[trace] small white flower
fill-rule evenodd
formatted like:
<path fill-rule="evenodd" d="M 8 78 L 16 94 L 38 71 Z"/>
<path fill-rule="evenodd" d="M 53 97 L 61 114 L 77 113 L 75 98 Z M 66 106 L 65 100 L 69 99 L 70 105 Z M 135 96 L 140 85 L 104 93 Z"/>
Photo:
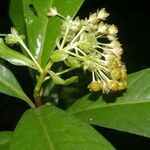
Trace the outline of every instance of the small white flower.
<path fill-rule="evenodd" d="M 117 39 L 116 38 L 116 37 L 112 35 L 107 35 L 108 40 L 112 41 Z"/>
<path fill-rule="evenodd" d="M 11 27 L 11 34 L 17 36 L 18 36 L 18 34 L 17 30 L 13 27 Z"/>
<path fill-rule="evenodd" d="M 58 14 L 56 7 L 52 7 L 49 9 L 49 13 L 48 11 L 47 16 L 52 17 L 57 16 L 55 15 L 59 15 Z"/>
<path fill-rule="evenodd" d="M 106 12 L 105 8 L 102 8 L 98 13 L 98 18 L 102 20 L 105 20 L 109 15 L 110 14 Z"/>
<path fill-rule="evenodd" d="M 62 36 L 62 40 L 60 40 L 60 44 L 58 44 L 58 49 L 63 44 L 66 50 L 65 50 L 68 54 L 68 56 L 65 63 L 68 67 L 72 67 L 74 64 L 68 59 L 71 58 L 77 62 L 77 67 L 82 67 L 84 71 L 88 70 L 92 75 L 92 82 L 88 86 L 89 90 L 95 92 L 101 91 L 104 93 L 109 93 L 110 91 L 114 91 L 121 90 L 126 88 L 126 73 L 125 69 L 121 69 L 123 64 L 121 60 L 121 54 L 124 53 L 120 43 L 118 40 L 116 35 L 118 31 L 117 27 L 114 25 L 110 25 L 104 22 L 109 15 L 105 10 L 104 8 L 92 14 L 88 18 L 82 19 L 77 18 L 73 20 L 69 17 L 66 18 L 64 23 L 63 23 L 61 28 L 63 32 Z M 117 69 L 119 73 L 117 74 L 113 70 Z M 121 75 L 119 74 L 121 71 Z"/>
<path fill-rule="evenodd" d="M 19 35 L 17 31 L 13 26 L 11 29 L 11 34 L 8 34 L 5 38 L 5 42 L 8 44 L 12 44 L 10 45 L 15 44 L 23 40 L 25 37 L 24 35 Z"/>
<path fill-rule="evenodd" d="M 100 22 L 100 24 L 98 26 L 98 32 L 101 33 L 106 33 L 107 27 L 107 25 L 102 22 Z"/>
<path fill-rule="evenodd" d="M 119 41 L 115 40 L 113 40 L 109 45 L 110 47 L 115 48 L 119 48 L 121 45 Z"/>
<path fill-rule="evenodd" d="M 123 54 L 123 49 L 121 47 L 117 47 L 112 50 L 115 55 L 120 56 Z"/>
<path fill-rule="evenodd" d="M 96 22 L 98 20 L 97 15 L 97 13 L 94 13 L 90 15 L 88 21 L 91 22 Z"/>
<path fill-rule="evenodd" d="M 114 35 L 116 35 L 118 33 L 118 29 L 117 28 L 114 24 L 110 26 L 108 30 L 109 30 L 109 34 Z"/>

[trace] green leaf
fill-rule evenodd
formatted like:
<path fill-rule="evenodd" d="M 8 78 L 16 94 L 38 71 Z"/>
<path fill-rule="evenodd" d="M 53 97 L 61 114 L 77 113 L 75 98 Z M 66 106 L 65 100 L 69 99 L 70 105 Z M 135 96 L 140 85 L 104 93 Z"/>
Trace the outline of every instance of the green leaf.
<path fill-rule="evenodd" d="M 136 134 L 148 137 L 150 137 L 150 69 L 145 69 L 145 70 L 134 73 L 128 76 L 128 86 L 127 90 L 123 95 L 119 97 L 115 97 L 117 102 L 107 103 L 105 98 L 100 96 L 98 99 L 94 99 L 94 100 L 88 95 L 84 97 L 79 100 L 73 105 L 68 109 L 68 112 L 83 119 L 92 124 L 98 125 L 100 126 L 114 129 L 127 132 Z"/>
<path fill-rule="evenodd" d="M 77 82 L 78 80 L 78 76 L 73 76 L 65 80 L 63 79 L 58 75 L 52 71 L 49 71 L 49 73 L 51 77 L 52 78 L 54 83 L 56 84 L 63 85 L 68 85 L 74 82 Z"/>
<path fill-rule="evenodd" d="M 9 145 L 11 140 L 12 132 L 10 131 L 6 131 L 4 132 L 0 132 L 0 150 L 9 150 Z"/>
<path fill-rule="evenodd" d="M 49 58 L 49 55 L 51 51 L 55 48 L 56 40 L 58 37 L 60 33 L 60 26 L 62 19 L 58 17 L 50 18 L 47 17 L 47 13 L 49 9 L 51 6 L 55 6 L 61 14 L 61 15 L 68 16 L 66 15 L 74 16 L 80 7 L 84 0 L 69 0 L 65 1 L 55 0 L 45 0 L 41 2 L 40 0 L 11 0 L 10 5 L 9 14 L 13 23 L 17 29 L 21 34 L 25 34 L 25 28 L 27 31 L 27 38 L 29 42 L 29 47 L 32 53 L 38 60 L 42 65 L 43 66 L 45 66 Z"/>
<path fill-rule="evenodd" d="M 65 1 L 55 0 L 44 0 L 41 4 L 41 0 L 24 0 L 23 3 L 24 17 L 27 31 L 27 35 L 29 47 L 32 53 L 38 61 L 42 66 L 45 66 L 49 58 L 50 54 L 51 51 L 55 48 L 56 44 L 56 40 L 60 34 L 60 25 L 62 21 L 63 20 L 59 17 L 47 17 L 47 14 L 50 7 L 55 6 L 58 10 L 60 14 L 65 16 L 69 15 L 74 16 L 83 2 L 83 0 L 69 0 Z"/>
<path fill-rule="evenodd" d="M 25 34 L 25 23 L 23 9 L 23 0 L 18 0 L 20 1 L 16 0 L 10 0 L 9 9 L 9 15 L 15 27 L 19 33 L 20 34 Z"/>
<path fill-rule="evenodd" d="M 31 109 L 26 112 L 25 113 L 19 122 L 13 135 L 12 140 L 10 146 L 10 150 L 18 150 L 16 149 L 23 150 L 75 150 L 79 149 L 93 150 L 91 149 L 98 150 L 110 150 L 114 149 L 110 143 L 106 140 L 88 124 L 80 120 L 53 106 L 43 105 L 43 106 L 37 109 Z"/>
<path fill-rule="evenodd" d="M 0 92 L 11 96 L 19 98 L 23 100 L 28 103 L 31 107 L 34 107 L 34 104 L 32 102 L 23 91 L 18 82 L 10 70 L 8 69 L 0 62 Z"/>
<path fill-rule="evenodd" d="M 52 71 L 49 71 L 49 73 L 51 77 L 52 78 L 54 83 L 56 84 L 63 85 L 65 84 L 65 80 L 63 79 L 58 75 Z"/>
<path fill-rule="evenodd" d="M 0 58 L 1 58 L 15 65 L 23 66 L 27 66 L 32 68 L 35 69 L 36 69 L 36 66 L 34 62 L 24 55 L 14 50 L 13 50 L 6 45 L 5 44 L 3 40 L 3 39 L 0 38 Z"/>
<path fill-rule="evenodd" d="M 69 85 L 70 84 L 78 81 L 78 76 L 73 76 L 65 80 L 65 84 L 63 85 Z"/>

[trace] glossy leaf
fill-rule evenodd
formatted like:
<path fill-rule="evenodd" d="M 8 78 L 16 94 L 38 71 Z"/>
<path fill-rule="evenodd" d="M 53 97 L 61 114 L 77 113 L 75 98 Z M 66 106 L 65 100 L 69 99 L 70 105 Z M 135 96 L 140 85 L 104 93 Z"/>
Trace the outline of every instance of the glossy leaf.
<path fill-rule="evenodd" d="M 31 101 L 23 91 L 18 82 L 10 70 L 0 63 L 0 92 L 5 94 L 19 98 L 23 100 L 28 103 L 31 107 L 34 107 L 33 103 Z"/>
<path fill-rule="evenodd" d="M 36 69 L 36 66 L 34 62 L 24 55 L 14 50 L 13 50 L 6 45 L 5 44 L 3 40 L 4 39 L 0 39 L 0 58 L 1 58 L 15 65 L 24 66 L 26 66 Z"/>
<path fill-rule="evenodd" d="M 52 51 L 53 50 L 55 46 L 55 42 L 60 33 L 60 25 L 62 20 L 59 17 L 49 18 L 46 15 L 50 7 L 53 6 L 57 7 L 57 8 L 61 14 L 65 16 L 69 15 L 74 16 L 83 2 L 85 0 L 69 0 L 65 1 L 55 0 L 45 0 L 41 2 L 40 0 L 19 0 L 21 1 L 15 0 L 10 0 L 10 5 L 9 14 L 13 23 L 17 29 L 20 33 L 25 34 L 26 28 L 27 30 L 27 36 L 29 40 L 29 46 L 31 51 L 42 65 L 45 66 L 49 58 L 50 51 Z"/>
<path fill-rule="evenodd" d="M 90 95 L 88 95 L 84 97 L 79 100 L 73 105 L 68 109 L 68 112 L 83 119 L 92 124 L 93 124 L 114 129 L 132 133 L 138 134 L 143 136 L 150 137 L 150 69 L 145 69 L 147 70 L 140 71 L 136 73 L 134 73 L 128 76 L 128 87 L 126 92 L 124 92 L 122 96 L 118 97 L 114 97 L 112 98 L 117 102 L 107 103 L 105 98 L 100 96 L 98 99 L 92 99 Z M 111 101 L 113 99 L 108 99 Z"/>
<path fill-rule="evenodd" d="M 3 131 L 5 132 L 0 132 L 0 150 L 9 150 L 9 145 L 11 140 L 12 132 L 10 131 Z"/>
<path fill-rule="evenodd" d="M 57 108 L 53 106 L 51 106 L 43 105 L 43 106 L 35 110 L 36 109 L 31 109 L 26 112 L 23 116 L 18 124 L 14 133 L 12 139 L 10 146 L 10 150 L 14 150 L 18 149 L 23 150 L 30 150 L 28 149 L 35 150 L 74 150 L 81 149 L 92 150 L 90 149 L 99 150 L 110 150 L 114 149 L 110 143 L 108 142 L 97 132 L 89 125 L 86 123 L 76 118 Z"/>
<path fill-rule="evenodd" d="M 20 34 L 25 34 L 25 22 L 24 18 L 23 5 L 23 0 L 18 0 L 20 1 L 16 0 L 10 0 L 9 9 L 9 15 L 15 27 L 19 33 Z"/>
<path fill-rule="evenodd" d="M 29 47 L 31 51 L 38 61 L 42 66 L 45 66 L 49 58 L 50 52 L 55 48 L 56 42 L 57 37 L 60 35 L 60 26 L 62 19 L 58 17 L 47 17 L 47 14 L 50 7 L 55 6 L 61 14 L 65 16 L 69 15 L 74 16 L 75 14 L 78 10 L 83 1 L 84 0 L 69 0 L 65 1 L 55 0 L 44 0 L 41 4 L 41 0 L 24 0 L 23 3 L 23 7 L 27 32 L 28 39 L 29 43 Z"/>

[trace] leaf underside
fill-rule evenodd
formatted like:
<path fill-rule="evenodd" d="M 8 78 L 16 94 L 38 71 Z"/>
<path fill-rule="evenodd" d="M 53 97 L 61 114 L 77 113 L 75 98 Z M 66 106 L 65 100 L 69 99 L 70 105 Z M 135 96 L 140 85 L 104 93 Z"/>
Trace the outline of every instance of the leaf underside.
<path fill-rule="evenodd" d="M 24 92 L 16 79 L 10 70 L 4 65 L 0 62 L 0 92 L 11 96 L 16 97 L 20 99 L 25 101 L 26 102 L 32 107 L 33 105 L 31 101 Z"/>
<path fill-rule="evenodd" d="M 3 39 L 0 39 L 0 58 L 1 58 L 11 63 L 12 64 L 20 66 L 27 66 L 34 69 L 37 69 L 35 63 L 27 57 L 24 55 L 10 48 L 4 43 Z"/>

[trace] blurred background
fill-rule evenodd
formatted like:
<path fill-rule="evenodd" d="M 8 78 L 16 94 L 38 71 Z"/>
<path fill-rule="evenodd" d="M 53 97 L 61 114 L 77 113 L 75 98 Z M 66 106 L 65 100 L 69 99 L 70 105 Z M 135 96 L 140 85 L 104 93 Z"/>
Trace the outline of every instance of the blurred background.
<path fill-rule="evenodd" d="M 86 0 L 78 13 L 79 16 L 84 17 L 88 16 L 89 13 L 94 12 L 99 8 L 105 7 L 108 12 L 110 13 L 109 22 L 114 24 L 118 27 L 119 31 L 119 38 L 122 44 L 124 50 L 123 59 L 127 67 L 128 73 L 132 73 L 146 68 L 150 67 L 150 52 L 149 54 L 150 48 L 149 46 L 150 42 L 150 15 L 149 17 L 150 12 L 147 8 L 148 4 L 147 0 L 140 1 L 136 1 L 126 0 Z M 0 130 L 13 130 L 16 124 L 23 113 L 29 107 L 25 103 L 14 98 L 5 95 L 0 93 Z M 94 127 L 99 131 L 119 150 L 125 150 L 129 149 L 144 150 L 150 148 L 150 140 L 147 138 L 131 134 L 120 132 L 114 130 L 106 129 L 107 128 Z M 21 67 L 15 67 L 8 64 L 10 68 L 16 77 L 19 81 L 23 88 L 29 96 L 32 96 L 33 87 L 32 82 L 28 82 L 31 80 L 27 68 Z M 0 33 L 9 33 L 11 25 L 13 26 L 10 19 L 8 15 L 9 0 L 0 0 Z M 53 96 L 51 93 L 51 98 L 57 99 L 58 97 L 57 93 L 55 93 L 59 88 L 63 91 L 60 95 L 62 99 L 66 99 L 62 95 L 66 94 L 68 99 L 74 96 L 75 100 L 88 92 L 84 88 L 83 82 L 77 85 L 74 85 L 79 87 L 75 89 L 69 86 L 70 91 L 68 93 L 68 87 L 62 89 L 59 85 L 53 92 Z M 61 101 L 59 104 L 60 107 L 65 108 L 65 104 Z"/>

